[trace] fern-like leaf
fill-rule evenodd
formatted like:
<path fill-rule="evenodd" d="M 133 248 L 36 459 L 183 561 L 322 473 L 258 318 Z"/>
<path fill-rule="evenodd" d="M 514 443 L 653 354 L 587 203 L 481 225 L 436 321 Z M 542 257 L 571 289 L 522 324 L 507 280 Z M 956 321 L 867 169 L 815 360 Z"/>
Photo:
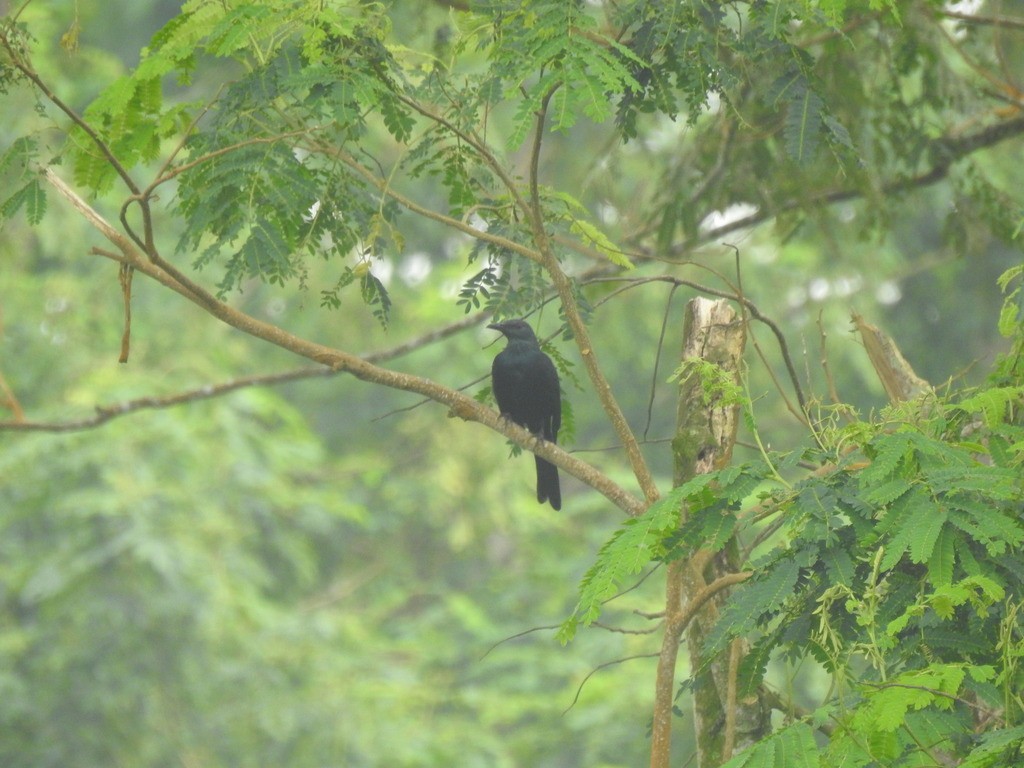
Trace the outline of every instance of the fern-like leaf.
<path fill-rule="evenodd" d="M 368 269 L 361 277 L 361 289 L 364 302 L 371 307 L 374 315 L 383 328 L 387 328 L 390 318 L 390 313 L 392 302 L 389 294 L 384 284 Z"/>
<path fill-rule="evenodd" d="M 790 157 L 800 164 L 807 164 L 815 155 L 821 134 L 824 103 L 820 97 L 804 82 L 800 87 L 795 88 L 788 104 L 784 133 L 786 149 Z"/>
<path fill-rule="evenodd" d="M 1018 386 L 1011 387 L 997 387 L 984 390 L 971 397 L 962 400 L 955 406 L 969 414 L 981 413 L 988 428 L 995 428 L 1005 420 L 1008 409 L 1012 404 L 1019 407 L 1024 394 L 1024 387 Z"/>
<path fill-rule="evenodd" d="M 44 189 L 37 179 L 33 178 L 14 192 L 0 206 L 0 219 L 10 219 L 24 206 L 27 218 L 30 224 L 35 225 L 41 222 L 46 212 L 46 197 Z"/>
<path fill-rule="evenodd" d="M 724 764 L 721 768 L 819 768 L 819 750 L 810 726 L 802 722 L 796 722 L 759 741 Z"/>
<path fill-rule="evenodd" d="M 955 539 L 953 531 L 948 527 L 942 527 L 936 540 L 928 561 L 929 578 L 933 585 L 942 586 L 950 584 L 953 576 L 954 560 L 954 543 Z"/>
<path fill-rule="evenodd" d="M 562 625 L 556 637 L 564 644 L 571 640 L 579 627 L 589 625 L 600 615 L 602 604 L 616 593 L 627 578 L 640 572 L 644 566 L 662 554 L 664 541 L 679 524 L 680 506 L 689 486 L 685 485 L 675 489 L 650 507 L 643 515 L 626 521 L 599 550 L 595 564 L 587 571 L 581 582 L 578 602 L 572 614 Z"/>
<path fill-rule="evenodd" d="M 733 637 L 744 635 L 755 628 L 763 616 L 778 610 L 786 599 L 792 594 L 800 572 L 800 565 L 793 559 L 785 558 L 780 560 L 772 567 L 738 588 L 730 598 L 718 621 L 706 640 L 705 651 L 709 659 L 722 650 Z"/>
<path fill-rule="evenodd" d="M 1003 759 L 1012 747 L 1018 756 L 1024 744 L 1024 725 L 986 732 L 980 736 L 978 744 L 960 765 L 963 768 L 1000 768 L 1009 764 Z"/>
<path fill-rule="evenodd" d="M 886 545 L 885 554 L 879 566 L 886 570 L 892 568 L 901 558 L 908 548 L 914 548 L 919 554 L 925 545 L 932 547 L 941 525 L 936 529 L 932 524 L 939 512 L 936 508 L 933 499 L 919 487 L 915 487 L 912 492 L 902 497 L 888 514 L 895 523 L 885 527 L 891 532 L 891 539 Z M 923 562 L 924 558 L 914 561 Z"/>

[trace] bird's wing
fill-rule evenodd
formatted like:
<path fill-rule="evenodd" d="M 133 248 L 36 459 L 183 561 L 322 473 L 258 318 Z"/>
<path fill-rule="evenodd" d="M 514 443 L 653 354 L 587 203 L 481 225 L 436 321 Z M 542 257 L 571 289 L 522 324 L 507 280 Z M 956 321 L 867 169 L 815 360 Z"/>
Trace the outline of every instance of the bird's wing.
<path fill-rule="evenodd" d="M 555 442 L 561 425 L 561 396 L 559 379 L 555 365 L 547 355 L 542 355 L 543 361 L 539 366 L 539 374 L 542 382 L 539 390 L 543 398 L 543 409 L 546 425 L 550 425 L 545 431 L 544 438 Z"/>

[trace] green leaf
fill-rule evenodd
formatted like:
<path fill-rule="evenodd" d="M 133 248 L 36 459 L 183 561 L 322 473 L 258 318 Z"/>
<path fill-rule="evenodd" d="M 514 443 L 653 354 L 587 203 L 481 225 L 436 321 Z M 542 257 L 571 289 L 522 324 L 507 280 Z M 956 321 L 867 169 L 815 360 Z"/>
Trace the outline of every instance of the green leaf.
<path fill-rule="evenodd" d="M 976 464 L 975 466 L 932 469 L 928 469 L 926 477 L 935 492 L 945 492 L 959 495 L 977 492 L 991 499 L 1014 500 L 1019 492 L 1017 486 L 1020 476 L 1014 469 Z"/>
<path fill-rule="evenodd" d="M 888 531 L 890 539 L 886 545 L 886 552 L 880 563 L 880 567 L 885 570 L 891 569 L 901 558 L 905 551 L 912 545 L 919 551 L 928 543 L 933 544 L 938 531 L 933 529 L 932 524 L 938 513 L 933 500 L 920 486 L 914 486 L 911 492 L 902 497 L 887 514 L 885 525 L 880 526 L 880 530 Z"/>
<path fill-rule="evenodd" d="M 1024 534 L 1019 519 L 1008 517 L 1006 513 L 982 501 L 967 503 L 957 502 L 952 504 L 953 509 L 948 520 L 983 545 L 992 557 L 1003 554 L 1008 548 L 1020 544 L 1024 539 Z"/>
<path fill-rule="evenodd" d="M 737 680 L 741 695 L 746 696 L 756 695 L 766 673 L 768 664 L 772 653 L 780 642 L 781 627 L 774 632 L 768 633 L 757 640 L 742 659 L 740 665 Z"/>
<path fill-rule="evenodd" d="M 364 302 L 372 308 L 374 316 L 378 319 L 382 327 L 387 328 L 390 317 L 391 301 L 389 293 L 384 285 L 369 269 L 361 276 L 361 288 Z"/>
<path fill-rule="evenodd" d="M 260 22 L 268 22 L 276 27 L 281 27 L 283 20 L 279 14 L 275 14 L 269 5 L 246 4 L 229 10 L 209 31 L 207 49 L 212 55 L 225 57 L 243 48 L 251 47 L 254 40 L 265 34 L 266 29 Z"/>
<path fill-rule="evenodd" d="M 915 563 L 925 563 L 931 556 L 947 518 L 947 510 L 940 508 L 933 508 L 930 514 L 925 514 L 922 509 L 908 521 L 908 527 L 919 524 L 920 527 L 912 531 L 913 535 L 909 542 L 910 560 Z"/>
<path fill-rule="evenodd" d="M 17 190 L 0 205 L 0 218 L 7 219 L 12 218 L 23 205 L 25 207 L 26 217 L 30 224 L 35 225 L 40 223 L 46 212 L 46 193 L 37 178 L 33 178 Z"/>
<path fill-rule="evenodd" d="M 574 218 L 570 226 L 570 231 L 595 248 L 608 258 L 614 264 L 631 270 L 634 266 L 626 254 L 611 241 L 601 230 L 591 223 L 582 219 Z"/>
<path fill-rule="evenodd" d="M 962 399 L 956 404 L 956 408 L 970 414 L 979 412 L 983 415 L 986 425 L 990 428 L 994 428 L 1004 421 L 1010 407 L 1015 406 L 1019 407 L 1021 399 L 1024 395 L 1024 387 L 1018 386 L 1011 387 L 996 387 L 983 390 L 972 396 Z M 1015 314 L 1017 309 L 1015 304 L 1010 304 Z M 1015 316 L 1012 322 L 1016 324 Z M 1000 323 L 1004 322 L 1001 316 Z"/>
<path fill-rule="evenodd" d="M 15 168 L 18 178 L 22 178 L 36 158 L 38 143 L 35 139 L 29 136 L 21 136 L 14 140 L 11 144 L 0 156 L 0 173 L 6 173 L 8 169 Z"/>
<path fill-rule="evenodd" d="M 744 635 L 753 629 L 764 615 L 776 612 L 793 592 L 800 573 L 800 565 L 792 558 L 783 558 L 769 568 L 743 584 L 732 594 L 719 619 L 705 641 L 705 651 L 709 659 L 722 650 L 733 637 Z"/>
<path fill-rule="evenodd" d="M 852 585 L 855 575 L 855 564 L 847 551 L 838 547 L 830 547 L 822 552 L 822 560 L 826 565 L 830 583 L 835 584 Z"/>
<path fill-rule="evenodd" d="M 1002 768 L 1009 764 L 995 760 L 1010 747 L 1014 747 L 1018 754 L 1024 744 L 1024 725 L 1015 727 L 999 729 L 985 733 L 980 736 L 979 743 L 969 754 L 965 760 L 960 764 L 961 768 Z"/>
<path fill-rule="evenodd" d="M 407 142 L 411 136 L 415 122 L 408 109 L 396 98 L 389 94 L 382 94 L 379 103 L 381 113 L 385 126 L 395 139 L 400 142 Z"/>
<path fill-rule="evenodd" d="M 908 453 L 912 448 L 910 433 L 903 431 L 892 434 L 884 434 L 871 440 L 867 448 L 871 458 L 871 464 L 858 474 L 861 490 L 868 492 L 876 486 L 890 479 L 897 468 L 906 460 Z"/>
<path fill-rule="evenodd" d="M 564 644 L 571 640 L 580 625 L 589 625 L 600 615 L 602 603 L 615 594 L 627 578 L 638 573 L 649 563 L 663 553 L 663 542 L 678 527 L 682 500 L 692 485 L 688 483 L 678 487 L 655 503 L 641 516 L 626 521 L 599 550 L 596 561 L 581 580 L 577 604 L 572 614 L 562 625 L 556 637 Z"/>
<path fill-rule="evenodd" d="M 806 164 L 814 157 L 821 132 L 823 105 L 821 98 L 808 86 L 796 89 L 788 105 L 784 134 L 787 152 L 791 158 L 802 164 Z"/>
<path fill-rule="evenodd" d="M 910 483 L 906 480 L 902 478 L 895 478 L 870 489 L 860 497 L 867 503 L 878 506 L 885 506 L 890 504 L 898 499 L 904 494 L 910 490 Z"/>
<path fill-rule="evenodd" d="M 725 763 L 721 768 L 819 768 L 819 749 L 815 741 L 813 730 L 806 723 L 796 722 L 757 742 Z"/>
<path fill-rule="evenodd" d="M 1003 599 L 1006 591 L 993 580 L 983 576 L 970 576 L 958 582 L 939 587 L 927 598 L 928 604 L 941 619 L 949 619 L 953 617 L 954 609 L 971 601 L 977 613 L 985 613 L 989 606 Z"/>
<path fill-rule="evenodd" d="M 950 584 L 953 576 L 954 558 L 954 543 L 955 537 L 951 528 L 943 527 L 940 532 L 933 548 L 928 564 L 929 578 L 933 585 L 942 586 Z"/>
<path fill-rule="evenodd" d="M 904 673 L 879 686 L 865 686 L 865 706 L 859 716 L 861 720 L 884 732 L 893 732 L 904 726 L 908 710 L 919 710 L 932 706 L 942 709 L 949 709 L 953 703 L 950 697 L 956 695 L 964 679 L 965 669 L 961 664 L 935 664 L 923 669 Z"/>

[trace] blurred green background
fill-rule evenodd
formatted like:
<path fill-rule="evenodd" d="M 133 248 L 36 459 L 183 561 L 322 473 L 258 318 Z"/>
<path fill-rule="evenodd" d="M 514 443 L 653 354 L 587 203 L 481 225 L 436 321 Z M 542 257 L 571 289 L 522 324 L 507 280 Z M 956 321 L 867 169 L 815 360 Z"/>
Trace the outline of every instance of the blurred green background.
<path fill-rule="evenodd" d="M 662 588 L 658 573 L 608 608 L 603 624 L 652 634 L 590 629 L 564 649 L 552 637 L 575 603 L 576 584 L 622 514 L 564 473 L 562 513 L 534 503 L 530 457 L 512 459 L 501 437 L 408 396 L 337 376 L 258 388 L 163 410 L 142 410 L 83 432 L 0 432 L 0 766 L 81 766 L 636 766 L 646 761 L 657 624 L 632 612 L 659 610 Z M 690 256 L 698 263 L 674 273 L 723 288 L 699 263 L 732 276 L 738 247 L 746 294 L 784 329 L 808 390 L 824 397 L 819 331 L 823 330 L 839 394 L 865 412 L 886 402 L 848 319 L 853 308 L 892 334 L 917 372 L 939 386 L 952 376 L 979 382 L 1000 345 L 995 325 L 1000 299 L 995 277 L 1021 257 L 974 221 L 956 184 L 944 183 L 892 202 L 883 236 L 865 236 L 861 212 L 852 202 L 830 223 L 810 223 L 782 242 L 769 227 L 733 235 Z M 131 361 L 117 364 L 123 315 L 116 264 L 87 255 L 99 239 L 55 196 L 43 227 L 12 220 L 0 234 L 0 372 L 31 420 L 88 418 L 96 407 L 309 365 L 215 322 L 178 296 L 140 278 L 135 282 Z M 309 289 L 247 284 L 231 303 L 303 337 L 354 352 L 383 350 L 461 319 L 457 287 L 477 269 L 466 265 L 467 242 L 425 226 L 383 265 L 396 310 L 385 331 L 356 297 L 336 311 L 321 308 L 316 285 L 337 279 L 328 263 L 310 264 Z M 602 304 L 591 320 L 597 353 L 664 489 L 669 485 L 675 387 L 666 380 L 677 364 L 683 304 L 693 293 L 653 282 Z M 112 78 L 132 67 L 150 36 L 179 9 L 171 2 L 83 3 L 29 4 L 22 16 L 34 32 L 37 65 L 79 110 Z M 575 193 L 612 223 L 643 215 L 621 207 L 658 179 L 665 149 L 610 143 L 611 126 L 580 125 L 571 135 L 550 137 L 547 176 L 580 180 Z M 388 363 L 454 387 L 480 381 L 501 345 L 479 324 Z M 592 391 L 563 381 L 577 421 L 573 450 L 633 490 L 629 469 Z M 801 428 L 784 410 L 763 367 L 751 355 L 750 386 L 763 433 L 779 448 L 803 439 Z M 450 20 L 442 4 L 408 2 L 395 13 L 396 36 L 426 42 Z M 26 92 L 7 96 L 0 145 L 5 148 L 35 117 L 35 96 Z M 1012 142 L 975 160 L 993 177 L 1013 185 L 1021 146 Z M 58 39 L 76 23 L 81 27 L 78 51 L 61 51 Z M 779 374 L 778 353 L 765 327 L 754 329 Z M 686 128 L 667 121 L 648 130 L 685 140 Z M 557 317 L 551 308 L 538 318 L 541 333 L 555 332 Z M 654 365 L 665 313 L 669 321 L 657 372 Z M 615 289 L 610 284 L 587 289 L 593 303 Z M 689 752 L 682 718 L 677 755 Z M 199 76 L 192 92 L 217 87 Z M 572 345 L 559 347 L 580 368 Z"/>

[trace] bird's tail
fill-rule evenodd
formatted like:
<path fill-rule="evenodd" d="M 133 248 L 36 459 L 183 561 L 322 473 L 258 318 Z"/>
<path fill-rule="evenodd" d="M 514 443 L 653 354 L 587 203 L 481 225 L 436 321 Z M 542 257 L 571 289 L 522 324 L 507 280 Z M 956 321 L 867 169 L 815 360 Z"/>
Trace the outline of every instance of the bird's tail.
<path fill-rule="evenodd" d="M 557 466 L 535 455 L 537 482 L 537 500 L 541 503 L 548 501 L 555 510 L 560 510 L 561 505 L 560 484 Z"/>

